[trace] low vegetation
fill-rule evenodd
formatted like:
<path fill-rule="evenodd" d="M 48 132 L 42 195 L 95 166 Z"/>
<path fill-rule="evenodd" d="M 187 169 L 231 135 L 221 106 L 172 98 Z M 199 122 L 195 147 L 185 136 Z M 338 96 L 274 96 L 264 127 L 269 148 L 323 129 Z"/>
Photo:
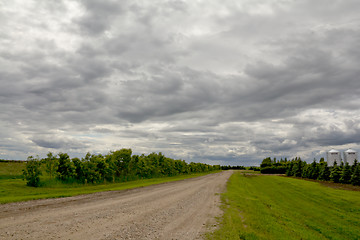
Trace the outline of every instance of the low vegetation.
<path fill-rule="evenodd" d="M 69 155 L 65 153 L 61 153 L 54 155 L 50 151 L 45 159 L 30 156 L 26 162 L 16 161 L 0 161 L 0 203 L 29 200 L 34 199 L 59 197 L 70 196 L 101 191 L 118 190 L 126 189 L 173 181 L 204 175 L 210 172 L 219 171 L 221 166 L 213 166 L 201 163 L 187 163 L 182 160 L 175 160 L 166 157 L 160 153 L 152 153 L 148 155 L 132 155 L 131 149 L 123 149 L 109 153 L 106 156 L 87 153 L 83 159 L 76 158 L 70 159 Z"/>
<path fill-rule="evenodd" d="M 87 153 L 83 159 L 75 158 L 71 159 L 67 153 L 59 153 L 56 157 L 50 151 L 45 158 L 40 160 L 39 158 L 29 157 L 23 173 L 28 185 L 36 187 L 41 186 L 39 176 L 43 173 L 40 169 L 43 164 L 47 174 L 50 179 L 54 178 L 64 183 L 73 183 L 73 182 L 86 184 L 89 183 L 122 182 L 126 181 L 159 177 L 167 177 L 195 173 L 210 172 L 216 170 L 220 170 L 220 166 L 213 166 L 201 163 L 187 163 L 183 160 L 176 160 L 166 157 L 160 153 L 152 153 L 148 155 L 132 155 L 132 149 L 123 149 L 104 155 Z"/>
<path fill-rule="evenodd" d="M 232 175 L 228 183 L 227 192 L 222 195 L 224 214 L 221 220 L 219 229 L 213 233 L 208 235 L 208 239 L 313 239 L 360 239 L 360 192 L 335 189 L 326 187 L 317 182 L 305 181 L 300 179 L 281 177 L 283 176 L 260 175 L 237 173 Z"/>

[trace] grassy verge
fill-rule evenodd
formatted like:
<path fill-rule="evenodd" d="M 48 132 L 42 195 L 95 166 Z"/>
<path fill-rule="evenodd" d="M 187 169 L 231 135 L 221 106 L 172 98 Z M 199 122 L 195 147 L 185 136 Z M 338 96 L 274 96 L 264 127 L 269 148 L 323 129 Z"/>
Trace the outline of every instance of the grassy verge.
<path fill-rule="evenodd" d="M 41 187 L 35 188 L 26 186 L 25 180 L 17 179 L 0 179 L 0 204 L 12 202 L 40 199 L 51 198 L 66 197 L 105 191 L 110 191 L 130 189 L 148 186 L 168 182 L 177 181 L 185 179 L 197 177 L 209 174 L 210 173 L 198 173 L 200 174 L 182 175 L 178 176 L 148 179 L 139 180 L 119 183 L 97 184 L 90 184 L 86 185 L 74 183 L 75 184 L 65 184 L 58 182 L 55 184 L 51 184 L 51 187 Z"/>
<path fill-rule="evenodd" d="M 323 186 L 319 183 L 290 178 L 275 176 L 247 175 L 238 173 L 232 176 L 229 181 L 227 192 L 222 195 L 223 201 L 224 214 L 221 220 L 220 228 L 214 232 L 208 235 L 208 239 L 340 239 L 360 239 L 360 192 L 343 190 L 330 188 Z"/>

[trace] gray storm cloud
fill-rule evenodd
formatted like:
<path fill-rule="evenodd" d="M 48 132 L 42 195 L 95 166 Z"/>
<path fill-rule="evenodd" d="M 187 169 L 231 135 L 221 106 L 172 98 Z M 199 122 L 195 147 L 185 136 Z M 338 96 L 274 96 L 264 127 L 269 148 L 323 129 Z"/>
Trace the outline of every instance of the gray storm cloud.
<path fill-rule="evenodd" d="M 116 148 L 131 147 L 136 154 L 158 151 L 175 158 L 212 163 L 257 165 L 266 156 L 301 157 L 312 160 L 331 147 L 343 149 L 351 147 L 359 150 L 360 102 L 360 69 L 360 28 L 358 15 L 360 3 L 354 0 L 340 1 L 222 1 L 200 2 L 175 0 L 171 1 L 69 1 L 10 1 L 1 4 L 0 29 L 0 158 L 24 159 L 31 154 L 44 154 L 49 151 L 60 151 L 82 156 L 88 151 L 105 153 Z"/>

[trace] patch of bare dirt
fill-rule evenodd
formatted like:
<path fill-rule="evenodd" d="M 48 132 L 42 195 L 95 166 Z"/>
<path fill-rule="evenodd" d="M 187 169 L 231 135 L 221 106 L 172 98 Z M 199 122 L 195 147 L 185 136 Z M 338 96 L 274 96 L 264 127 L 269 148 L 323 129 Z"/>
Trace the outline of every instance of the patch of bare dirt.
<path fill-rule="evenodd" d="M 201 239 L 203 234 L 216 224 L 215 217 L 221 215 L 219 193 L 225 190 L 226 183 L 233 171 L 226 171 L 219 173 L 191 179 L 124 191 L 105 192 L 65 198 L 40 200 L 0 205 L 0 239 L 110 239 Z"/>

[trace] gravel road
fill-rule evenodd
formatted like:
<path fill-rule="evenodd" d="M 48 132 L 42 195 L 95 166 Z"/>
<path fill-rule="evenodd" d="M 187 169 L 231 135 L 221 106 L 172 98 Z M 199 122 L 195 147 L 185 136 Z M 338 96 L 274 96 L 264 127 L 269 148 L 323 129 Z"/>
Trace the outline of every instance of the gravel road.
<path fill-rule="evenodd" d="M 212 174 L 201 177 L 147 187 L 124 191 L 116 191 L 91 194 L 65 198 L 40 200 L 0 205 L 0 239 L 167 239 L 201 239 L 204 232 L 211 230 L 216 224 L 215 217 L 221 215 L 219 193 L 224 191 L 226 183 L 232 172 L 227 171 L 219 173 Z"/>

